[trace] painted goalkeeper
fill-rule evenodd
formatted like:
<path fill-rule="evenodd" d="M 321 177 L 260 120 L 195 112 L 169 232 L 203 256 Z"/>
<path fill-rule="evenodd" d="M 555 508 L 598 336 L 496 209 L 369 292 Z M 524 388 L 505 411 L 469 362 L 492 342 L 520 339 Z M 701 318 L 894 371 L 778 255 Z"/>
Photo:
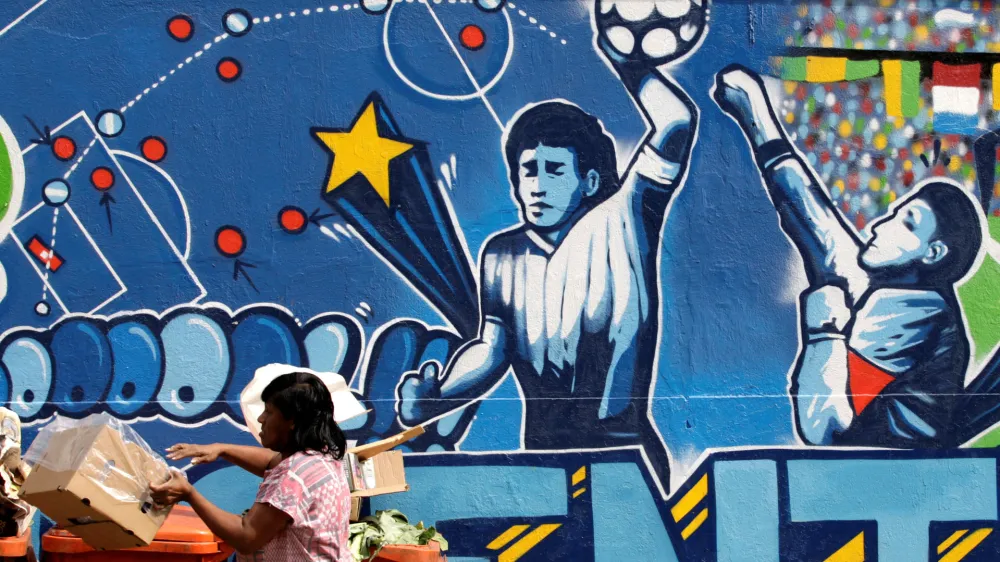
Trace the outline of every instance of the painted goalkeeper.
<path fill-rule="evenodd" d="M 983 219 L 979 204 L 959 186 L 942 177 L 924 181 L 871 226 L 871 236 L 865 241 L 850 227 L 809 164 L 793 149 L 773 109 L 758 75 L 736 65 L 718 73 L 714 94 L 718 105 L 739 124 L 750 145 L 768 193 L 778 212 L 780 226 L 802 256 L 810 288 L 803 296 L 800 312 L 802 346 L 791 377 L 791 392 L 799 436 L 809 444 L 916 448 L 955 447 L 960 442 L 953 420 L 961 402 L 971 348 L 954 287 L 974 266 L 983 240 Z"/>

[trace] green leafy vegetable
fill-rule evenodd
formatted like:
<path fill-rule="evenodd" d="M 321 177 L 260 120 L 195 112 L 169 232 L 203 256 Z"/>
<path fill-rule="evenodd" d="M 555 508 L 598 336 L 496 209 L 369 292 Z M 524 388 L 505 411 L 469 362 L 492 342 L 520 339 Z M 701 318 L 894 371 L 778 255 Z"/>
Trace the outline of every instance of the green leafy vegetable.
<path fill-rule="evenodd" d="M 442 551 L 448 551 L 448 542 L 432 527 L 424 528 L 423 523 L 419 522 L 415 526 L 410 524 L 408 518 L 402 513 L 396 510 L 377 511 L 374 517 L 365 517 L 359 522 L 350 525 L 349 532 L 349 545 L 354 561 L 359 562 L 374 559 L 385 545 L 427 545 L 431 540 L 439 543 Z"/>

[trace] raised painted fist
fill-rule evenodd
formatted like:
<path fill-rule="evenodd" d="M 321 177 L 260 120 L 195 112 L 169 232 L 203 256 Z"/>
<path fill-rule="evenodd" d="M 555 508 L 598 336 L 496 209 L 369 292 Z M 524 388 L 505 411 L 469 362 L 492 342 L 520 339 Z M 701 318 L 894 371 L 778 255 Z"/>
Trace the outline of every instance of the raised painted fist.
<path fill-rule="evenodd" d="M 441 407 L 438 401 L 440 397 L 440 376 L 442 369 L 440 363 L 433 359 L 422 364 L 418 370 L 404 373 L 397 388 L 397 411 L 400 421 L 408 426 L 418 425 L 437 415 Z"/>

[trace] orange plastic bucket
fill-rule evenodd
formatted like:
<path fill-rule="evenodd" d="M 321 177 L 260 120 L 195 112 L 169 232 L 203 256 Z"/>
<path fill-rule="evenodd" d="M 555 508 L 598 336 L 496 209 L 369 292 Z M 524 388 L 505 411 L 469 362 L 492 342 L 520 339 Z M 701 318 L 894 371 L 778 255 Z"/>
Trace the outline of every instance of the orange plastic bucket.
<path fill-rule="evenodd" d="M 440 562 L 448 560 L 442 554 L 440 546 L 437 542 L 431 541 L 425 546 L 401 545 L 387 545 L 382 548 L 372 562 Z"/>
<path fill-rule="evenodd" d="M 0 561 L 4 561 L 10 559 L 21 559 L 26 556 L 28 551 L 31 533 L 26 531 L 25 534 L 19 537 L 14 537 L 0 538 Z"/>
<path fill-rule="evenodd" d="M 233 550 L 214 535 L 189 506 L 177 506 L 172 511 L 150 545 L 142 548 L 114 551 L 95 551 L 79 538 L 64 530 L 54 527 L 41 538 L 41 548 L 47 562 L 129 562 L 133 561 L 168 562 L 220 562 L 232 554 Z"/>

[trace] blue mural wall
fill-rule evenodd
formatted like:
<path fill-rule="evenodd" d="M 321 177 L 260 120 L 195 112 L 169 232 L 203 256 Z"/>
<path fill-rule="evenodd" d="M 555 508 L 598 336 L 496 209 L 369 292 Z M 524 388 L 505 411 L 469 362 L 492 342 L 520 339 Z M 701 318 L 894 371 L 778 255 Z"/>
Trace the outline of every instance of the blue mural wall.
<path fill-rule="evenodd" d="M 374 499 L 369 509 L 395 508 L 438 527 L 451 541 L 451 560 L 893 561 L 998 559 L 997 446 L 1000 323 L 1000 251 L 991 233 L 996 225 L 1000 26 L 990 1 L 735 2 L 727 0 L 374 0 L 359 3 L 7 0 L 0 9 L 0 401 L 22 416 L 27 442 L 49 418 L 107 412 L 128 421 L 157 449 L 182 441 L 251 443 L 237 398 L 258 367 L 277 362 L 341 373 L 371 412 L 343 428 L 361 444 L 421 423 L 428 431 L 405 446 L 410 493 Z M 188 473 L 207 497 L 234 513 L 249 507 L 259 481 L 233 466 L 196 467 Z"/>

